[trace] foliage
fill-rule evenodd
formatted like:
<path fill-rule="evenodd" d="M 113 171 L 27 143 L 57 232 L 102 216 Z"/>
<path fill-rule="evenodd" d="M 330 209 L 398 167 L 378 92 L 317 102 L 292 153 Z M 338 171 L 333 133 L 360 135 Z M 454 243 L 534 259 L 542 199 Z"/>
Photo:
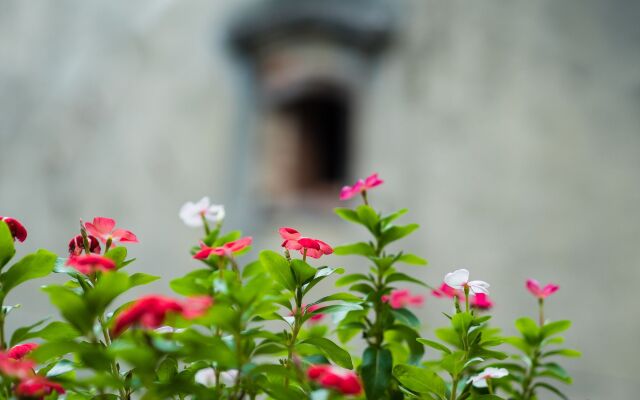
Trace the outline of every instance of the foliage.
<path fill-rule="evenodd" d="M 133 233 L 115 227 L 115 221 L 101 217 L 81 226 L 80 233 L 69 242 L 70 257 L 64 258 L 42 249 L 13 262 L 16 250 L 15 222 L 0 221 L 0 398 L 133 399 L 337 399 L 345 397 L 375 399 L 535 399 L 542 390 L 567 398 L 552 382 L 572 383 L 567 373 L 555 358 L 580 356 L 576 350 L 556 347 L 563 342 L 560 334 L 571 326 L 569 321 L 547 322 L 543 317 L 544 297 L 539 297 L 540 321 L 520 317 L 514 324 L 522 336 L 502 338 L 500 330 L 489 325 L 490 317 L 474 306 L 471 281 L 459 291 L 449 287 L 456 312 L 444 315 L 449 325 L 435 329 L 435 339 L 423 337 L 420 320 L 409 308 L 422 305 L 423 295 L 411 295 L 406 286 L 443 294 L 410 274 L 413 268 L 427 266 L 427 260 L 398 249 L 399 242 L 419 229 L 417 225 L 396 222 L 408 212 L 405 208 L 385 215 L 369 205 L 367 191 L 383 183 L 374 175 L 341 192 L 344 200 L 361 194 L 364 203 L 354 208 L 338 208 L 334 212 L 345 221 L 362 226 L 370 238 L 333 248 L 321 240 L 304 237 L 294 228 L 281 228 L 283 250 L 261 250 L 256 260 L 241 263 L 253 240 L 237 231 L 223 233 L 224 208 L 210 204 L 206 198 L 197 203 L 187 203 L 179 213 L 189 226 L 203 226 L 201 244 L 190 251 L 201 266 L 168 283 L 173 291 L 184 298 L 149 295 L 128 303 L 121 300 L 130 289 L 156 281 L 159 277 L 133 271 L 126 244 L 138 242 Z M 5 337 L 5 320 L 18 306 L 4 306 L 8 294 L 27 281 L 54 273 L 67 277 L 65 283 L 42 286 L 62 318 L 34 322 Z M 369 265 L 368 273 L 323 264 L 324 256 L 334 252 L 346 262 L 358 257 Z M 335 280 L 336 291 L 323 297 L 315 286 L 327 279 Z M 435 351 L 436 356 L 425 357 L 425 346 Z"/>

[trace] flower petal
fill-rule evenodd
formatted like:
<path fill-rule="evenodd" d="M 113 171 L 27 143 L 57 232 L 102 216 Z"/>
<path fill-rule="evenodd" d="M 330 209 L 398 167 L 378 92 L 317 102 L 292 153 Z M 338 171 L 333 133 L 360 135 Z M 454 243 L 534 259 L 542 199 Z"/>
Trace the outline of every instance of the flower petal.
<path fill-rule="evenodd" d="M 468 282 L 469 276 L 469 271 L 465 269 L 459 269 L 445 275 L 444 282 L 449 286 L 455 289 L 462 289 L 464 285 Z"/>

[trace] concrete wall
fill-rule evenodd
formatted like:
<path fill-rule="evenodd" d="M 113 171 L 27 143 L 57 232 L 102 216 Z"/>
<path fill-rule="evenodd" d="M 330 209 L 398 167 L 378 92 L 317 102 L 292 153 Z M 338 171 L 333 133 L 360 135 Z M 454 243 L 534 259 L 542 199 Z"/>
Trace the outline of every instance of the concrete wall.
<path fill-rule="evenodd" d="M 364 99 L 353 176 L 377 170 L 388 183 L 371 195 L 373 204 L 387 210 L 407 206 L 423 228 L 405 246 L 429 259 L 432 266 L 419 273 L 432 284 L 453 268 L 467 266 L 475 277 L 491 282 L 497 323 L 512 333 L 511 320 L 522 313 L 535 315 L 535 303 L 523 289 L 527 276 L 559 283 L 562 289 L 549 300 L 548 318 L 575 320 L 567 343 L 584 351 L 584 358 L 568 363 L 576 383 L 566 391 L 572 399 L 635 398 L 637 358 L 635 338 L 640 336 L 634 293 L 639 279 L 640 195 L 640 52 L 639 7 L 630 1 L 469 2 L 412 0 L 398 3 L 408 11 L 402 25 L 402 39 L 381 66 Z M 0 1 L 0 214 L 19 217 L 28 227 L 30 236 L 20 254 L 42 246 L 63 254 L 80 218 L 109 215 L 137 233 L 142 242 L 129 248 L 140 261 L 130 267 L 166 277 L 148 290 L 167 291 L 167 281 L 196 266 L 185 250 L 198 237 L 176 218 L 181 203 L 206 194 L 227 203 L 230 227 L 246 227 L 265 246 L 278 247 L 274 229 L 283 224 L 298 226 L 334 244 L 364 236 L 357 228 L 347 228 L 327 212 L 263 214 L 256 221 L 237 207 L 248 199 L 233 199 L 232 177 L 247 155 L 234 150 L 239 115 L 252 115 L 239 109 L 239 80 L 220 42 L 227 23 L 244 2 L 204 1 L 79 2 L 75 1 Z M 50 314 L 37 290 L 40 281 L 9 299 L 24 306 L 11 320 L 12 327 Z M 429 329 L 444 322 L 438 313 L 450 306 L 434 299 L 423 312 Z M 330 262 L 356 269 L 349 260 L 335 258 Z"/>

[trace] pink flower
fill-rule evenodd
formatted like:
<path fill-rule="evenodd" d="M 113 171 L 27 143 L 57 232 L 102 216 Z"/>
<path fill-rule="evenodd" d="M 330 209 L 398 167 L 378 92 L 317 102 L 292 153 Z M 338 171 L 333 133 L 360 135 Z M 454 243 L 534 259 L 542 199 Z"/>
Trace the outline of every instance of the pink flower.
<path fill-rule="evenodd" d="M 7 352 L 7 356 L 15 360 L 21 360 L 29 353 L 33 350 L 38 347 L 38 343 L 25 343 L 23 344 L 17 345 L 11 348 Z"/>
<path fill-rule="evenodd" d="M 352 186 L 345 186 L 341 189 L 340 196 L 340 200 L 347 200 L 359 194 L 382 184 L 384 181 L 378 178 L 378 174 L 374 173 L 368 177 L 364 180 L 360 179 Z"/>
<path fill-rule="evenodd" d="M 116 222 L 113 219 L 101 217 L 95 217 L 92 223 L 85 223 L 85 227 L 89 233 L 105 243 L 111 239 L 112 242 L 130 242 L 137 243 L 138 240 L 135 234 L 127 230 L 121 229 L 115 229 Z"/>
<path fill-rule="evenodd" d="M 424 302 L 424 297 L 420 295 L 416 295 L 414 296 L 410 294 L 409 290 L 405 289 L 400 290 L 396 290 L 392 291 L 390 295 L 383 295 L 380 299 L 384 302 L 388 302 L 393 309 L 397 309 L 402 308 L 408 306 L 421 306 Z"/>
<path fill-rule="evenodd" d="M 317 304 L 311 305 L 312 306 L 308 306 L 305 304 L 302 305 L 303 314 L 311 313 L 321 308 L 321 305 Z M 312 315 L 309 319 L 309 322 L 313 324 L 318 322 L 323 319 L 326 315 L 321 313 L 320 313 Z M 294 308 L 289 314 L 290 316 L 294 316 L 297 312 L 297 308 Z"/>
<path fill-rule="evenodd" d="M 30 360 L 15 359 L 10 357 L 7 353 L 0 352 L 0 374 L 11 377 L 22 379 L 25 379 L 35 374 L 34 373 L 33 368 L 35 367 L 35 363 Z"/>
<path fill-rule="evenodd" d="M 91 254 L 87 255 L 83 255 L 73 256 L 68 259 L 66 265 L 73 267 L 81 273 L 87 275 L 89 275 L 98 271 L 107 272 L 115 269 L 116 265 L 114 261 L 106 257 L 95 254 Z"/>
<path fill-rule="evenodd" d="M 359 395 L 362 391 L 362 385 L 356 373 L 352 371 L 338 368 L 328 364 L 321 365 L 312 365 L 307 371 L 308 378 L 326 388 L 335 390 L 345 395 Z"/>
<path fill-rule="evenodd" d="M 313 258 L 319 258 L 323 255 L 328 255 L 333 253 L 332 247 L 325 242 L 320 240 L 302 236 L 296 229 L 288 227 L 283 227 L 278 230 L 283 240 L 282 247 L 283 247 L 289 250 L 297 250 L 304 255 L 306 250 L 306 255 Z"/>
<path fill-rule="evenodd" d="M 471 306 L 474 308 L 482 310 L 488 310 L 492 308 L 493 307 L 493 303 L 489 296 L 483 293 L 478 293 L 471 297 Z"/>
<path fill-rule="evenodd" d="M 18 396 L 23 397 L 43 399 L 54 391 L 64 395 L 65 391 L 64 389 L 60 384 L 50 381 L 42 376 L 34 376 L 20 382 L 16 387 L 15 392 Z"/>
<path fill-rule="evenodd" d="M 212 299 L 204 299 L 208 296 L 199 296 L 188 299 L 183 303 L 174 299 L 160 295 L 148 295 L 140 298 L 120 313 L 116 318 L 113 330 L 113 334 L 117 336 L 130 326 L 136 325 L 140 325 L 148 329 L 154 329 L 162 326 L 168 314 L 171 313 L 181 314 L 185 319 L 192 319 L 203 315 L 213 303 Z"/>
<path fill-rule="evenodd" d="M 0 216 L 0 221 L 4 221 L 7 225 L 11 233 L 12 237 L 20 242 L 24 242 L 27 237 L 27 231 L 20 221 L 16 219 L 9 217 L 4 217 Z"/>
<path fill-rule="evenodd" d="M 182 314 L 184 318 L 188 319 L 192 319 L 200 317 L 204 315 L 213 304 L 213 300 L 210 296 L 204 295 L 195 296 L 188 298 L 184 304 Z"/>
<path fill-rule="evenodd" d="M 245 237 L 235 241 L 229 242 L 221 246 L 215 247 L 210 247 L 203 243 L 201 243 L 201 247 L 199 251 L 192 258 L 198 259 L 205 260 L 212 254 L 222 257 L 231 257 L 235 253 L 239 252 L 244 249 L 251 245 L 252 241 L 252 237 Z"/>
<path fill-rule="evenodd" d="M 436 297 L 442 297 L 455 298 L 459 299 L 464 298 L 464 293 L 449 286 L 445 283 L 442 283 L 440 288 L 432 290 L 431 294 Z"/>
<path fill-rule="evenodd" d="M 543 289 L 537 280 L 533 279 L 528 279 L 526 282 L 526 286 L 529 291 L 536 297 L 540 299 L 544 299 L 554 293 L 559 289 L 559 286 L 555 284 L 547 284 Z"/>
<path fill-rule="evenodd" d="M 82 235 L 78 235 L 71 239 L 68 246 L 69 248 L 69 254 L 72 256 L 76 256 L 81 255 L 84 250 L 83 239 Z M 95 236 L 88 235 L 87 240 L 88 238 L 90 252 L 93 253 L 100 254 L 101 250 L 100 244 L 98 240 Z"/>

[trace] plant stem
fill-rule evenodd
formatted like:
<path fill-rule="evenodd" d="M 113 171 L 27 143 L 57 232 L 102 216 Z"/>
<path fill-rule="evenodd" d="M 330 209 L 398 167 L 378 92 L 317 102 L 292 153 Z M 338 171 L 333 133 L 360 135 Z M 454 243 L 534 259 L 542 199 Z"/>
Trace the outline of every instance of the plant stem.
<path fill-rule="evenodd" d="M 4 350 L 6 349 L 5 336 L 5 317 L 3 301 L 1 302 L 0 303 L 0 350 Z"/>
<path fill-rule="evenodd" d="M 299 332 L 301 328 L 301 322 L 303 314 L 302 305 L 303 296 L 302 292 L 301 287 L 296 287 L 296 305 L 294 317 L 294 323 L 292 328 L 292 332 L 288 346 L 287 368 L 291 369 L 293 366 L 292 359 L 293 361 L 293 353 L 295 349 L 295 345 Z M 288 375 L 285 379 L 285 387 L 288 387 L 289 383 Z M 304 254 L 306 256 L 306 248 Z"/>
<path fill-rule="evenodd" d="M 531 365 L 530 365 L 524 380 L 522 384 L 522 400 L 528 400 L 534 395 L 533 390 L 532 383 L 533 379 L 539 360 L 540 351 L 539 350 L 539 345 L 536 345 L 533 351 L 533 354 L 531 360 Z"/>
<path fill-rule="evenodd" d="M 538 300 L 539 308 L 539 325 L 541 328 L 544 324 L 544 300 L 543 298 L 539 298 Z"/>
<path fill-rule="evenodd" d="M 365 190 L 361 192 L 362 197 L 363 199 L 364 205 L 370 205 L 368 204 L 367 191 Z"/>
<path fill-rule="evenodd" d="M 457 390 L 458 378 L 459 377 L 455 376 L 452 381 L 451 395 L 450 400 L 455 400 L 457 397 Z"/>
<path fill-rule="evenodd" d="M 208 237 L 211 231 L 207 220 L 206 219 L 204 213 L 201 213 L 201 219 L 202 219 L 205 232 L 205 236 Z"/>
<path fill-rule="evenodd" d="M 470 307 L 469 306 L 469 287 L 467 286 L 464 287 L 465 301 L 465 308 L 466 312 L 469 312 Z"/>

